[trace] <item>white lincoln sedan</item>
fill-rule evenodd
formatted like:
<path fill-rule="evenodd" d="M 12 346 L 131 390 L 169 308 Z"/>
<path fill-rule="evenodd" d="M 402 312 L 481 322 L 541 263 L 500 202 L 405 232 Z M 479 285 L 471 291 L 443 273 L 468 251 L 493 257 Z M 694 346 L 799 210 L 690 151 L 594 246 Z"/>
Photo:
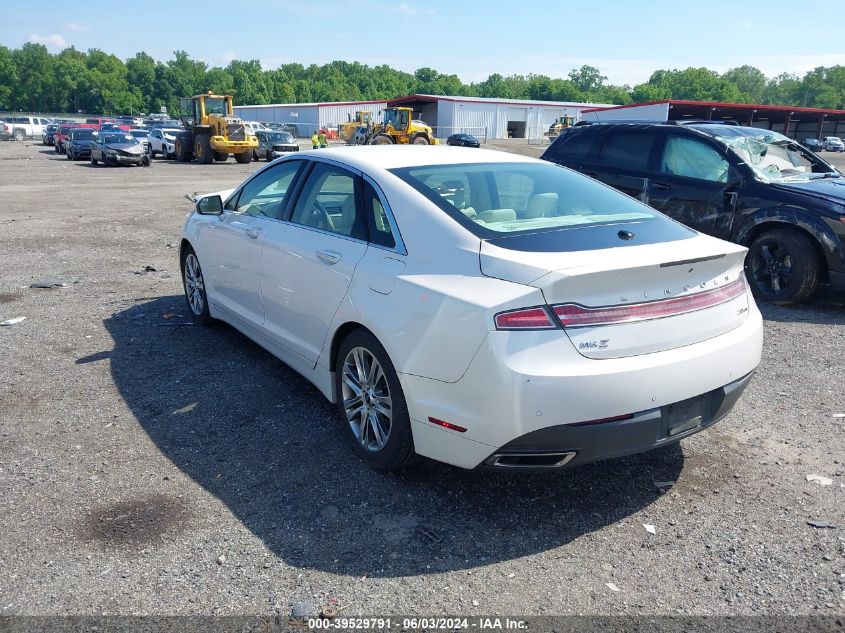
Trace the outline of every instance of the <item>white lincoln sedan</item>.
<path fill-rule="evenodd" d="M 486 150 L 416 146 L 364 146 L 304 152 L 272 162 L 232 190 L 200 197 L 185 224 L 180 251 L 186 300 L 196 323 L 224 320 L 306 377 L 338 408 L 344 430 L 359 456 L 377 469 L 404 467 L 422 455 L 462 467 L 551 469 L 636 453 L 674 442 L 708 427 L 731 411 L 761 359 L 762 319 L 743 278 L 744 247 L 697 233 L 633 199 L 578 173 L 538 160 Z"/>

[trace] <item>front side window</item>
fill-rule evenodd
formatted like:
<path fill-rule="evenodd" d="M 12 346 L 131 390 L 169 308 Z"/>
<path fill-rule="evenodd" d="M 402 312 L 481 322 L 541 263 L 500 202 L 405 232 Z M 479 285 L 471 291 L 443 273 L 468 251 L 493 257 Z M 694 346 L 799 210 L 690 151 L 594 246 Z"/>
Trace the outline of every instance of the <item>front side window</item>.
<path fill-rule="evenodd" d="M 344 169 L 323 163 L 316 163 L 298 198 L 291 218 L 292 222 L 345 236 L 366 239 L 367 232 L 366 221 L 359 204 L 359 186 L 357 177 Z"/>
<path fill-rule="evenodd" d="M 237 212 L 262 217 L 281 219 L 284 211 L 286 198 L 291 185 L 303 161 L 286 161 L 262 172 L 247 183 L 231 206 L 227 203 L 227 207 Z"/>
<path fill-rule="evenodd" d="M 602 224 L 636 221 L 670 222 L 667 218 L 643 204 L 613 189 L 570 170 L 548 163 L 482 163 L 478 164 L 437 165 L 393 169 L 393 173 L 424 195 L 457 221 L 481 238 L 492 238 L 505 234 L 533 232 L 549 229 L 571 228 Z"/>
<path fill-rule="evenodd" d="M 722 155 L 709 145 L 693 138 L 671 135 L 667 139 L 660 167 L 661 173 L 716 182 L 727 183 L 729 174 L 729 163 Z"/>

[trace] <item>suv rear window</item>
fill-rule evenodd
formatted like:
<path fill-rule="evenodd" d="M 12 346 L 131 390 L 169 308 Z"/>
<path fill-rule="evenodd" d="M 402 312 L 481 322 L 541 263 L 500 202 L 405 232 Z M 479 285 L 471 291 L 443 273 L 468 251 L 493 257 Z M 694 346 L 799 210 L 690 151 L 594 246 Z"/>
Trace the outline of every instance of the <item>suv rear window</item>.
<path fill-rule="evenodd" d="M 621 131 L 616 131 L 611 133 L 602 146 L 599 157 L 599 162 L 605 166 L 616 167 L 634 171 L 647 171 L 651 151 L 654 144 L 655 135 L 647 132 Z"/>

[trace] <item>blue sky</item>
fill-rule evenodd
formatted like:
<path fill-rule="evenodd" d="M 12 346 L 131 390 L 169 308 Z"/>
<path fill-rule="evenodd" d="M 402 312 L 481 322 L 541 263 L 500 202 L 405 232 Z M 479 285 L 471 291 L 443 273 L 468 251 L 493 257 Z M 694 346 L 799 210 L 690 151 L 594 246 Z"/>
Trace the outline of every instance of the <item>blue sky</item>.
<path fill-rule="evenodd" d="M 527 2 L 440 0 L 416 0 L 355 2 L 330 0 L 211 0 L 183 2 L 152 0 L 111 9 L 100 1 L 32 0 L 11 2 L 0 11 L 0 44 L 15 48 L 28 41 L 43 42 L 52 52 L 73 44 L 77 49 L 99 48 L 125 58 L 143 49 L 157 59 L 168 59 L 177 48 L 212 65 L 225 65 L 232 59 L 258 59 L 268 69 L 287 62 L 322 63 L 337 59 L 374 65 L 384 63 L 409 72 L 423 66 L 458 75 L 464 82 L 484 80 L 490 73 L 566 76 L 571 69 L 586 63 L 598 67 L 614 83 L 641 83 L 657 68 L 709 67 L 721 72 L 743 64 L 753 64 L 770 76 L 784 72 L 802 73 L 820 65 L 845 64 L 845 13 L 818 4 L 818 18 L 799 18 L 794 1 L 773 0 L 743 3 L 710 0 L 704 10 L 676 0 L 573 2 L 538 0 Z M 355 6 L 366 9 L 366 17 Z"/>

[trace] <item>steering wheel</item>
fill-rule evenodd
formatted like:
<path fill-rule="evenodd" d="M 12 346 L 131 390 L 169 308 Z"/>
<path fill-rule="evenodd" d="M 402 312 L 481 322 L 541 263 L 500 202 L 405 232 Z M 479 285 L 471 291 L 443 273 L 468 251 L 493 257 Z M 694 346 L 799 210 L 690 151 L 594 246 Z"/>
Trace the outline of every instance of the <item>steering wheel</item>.
<path fill-rule="evenodd" d="M 333 230 L 333 225 L 326 209 L 321 204 L 316 199 L 312 205 L 308 225 L 327 230 Z"/>

